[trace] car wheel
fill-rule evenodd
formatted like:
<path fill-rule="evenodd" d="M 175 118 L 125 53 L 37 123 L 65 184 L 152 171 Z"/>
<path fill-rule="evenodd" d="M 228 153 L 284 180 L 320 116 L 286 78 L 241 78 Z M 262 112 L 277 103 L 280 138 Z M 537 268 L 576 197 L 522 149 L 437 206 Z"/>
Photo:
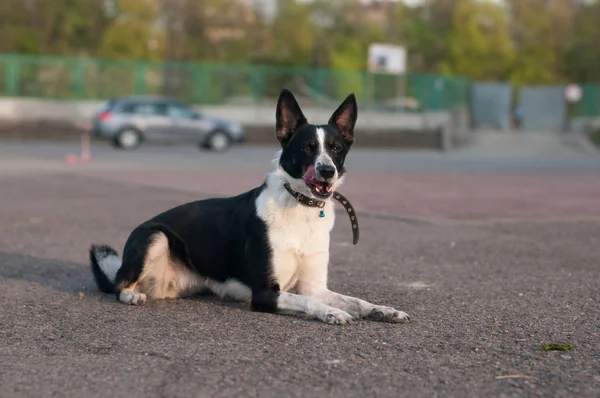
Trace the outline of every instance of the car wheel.
<path fill-rule="evenodd" d="M 133 129 L 127 129 L 120 132 L 115 139 L 115 143 L 118 147 L 123 149 L 130 150 L 137 148 L 140 144 L 142 139 L 141 134 L 137 131 Z"/>
<path fill-rule="evenodd" d="M 206 147 L 212 151 L 219 152 L 223 152 L 229 149 L 231 145 L 231 141 L 229 135 L 222 131 L 214 131 L 208 138 L 206 143 Z"/>

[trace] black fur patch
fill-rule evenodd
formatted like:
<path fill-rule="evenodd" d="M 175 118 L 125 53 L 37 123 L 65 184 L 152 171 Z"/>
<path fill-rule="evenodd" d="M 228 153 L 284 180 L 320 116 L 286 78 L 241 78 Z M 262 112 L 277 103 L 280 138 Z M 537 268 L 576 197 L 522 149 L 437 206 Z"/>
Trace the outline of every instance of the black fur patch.
<path fill-rule="evenodd" d="M 256 200 L 265 187 L 265 183 L 259 187 L 234 197 L 208 199 L 187 203 L 168 210 L 143 223 L 133 230 L 125 245 L 121 267 L 117 273 L 115 293 L 137 281 L 142 272 L 148 250 L 157 233 L 161 232 L 168 238 L 169 254 L 173 260 L 189 268 L 190 270 L 214 281 L 223 283 L 230 279 L 235 279 L 249 287 L 252 291 L 256 308 L 265 311 L 275 311 L 277 294 L 272 288 L 271 250 L 268 240 L 266 224 L 256 215 Z"/>
<path fill-rule="evenodd" d="M 110 256 L 118 256 L 118 253 L 110 247 L 106 245 L 92 245 L 89 250 L 90 263 L 92 271 L 96 284 L 101 292 L 106 293 L 115 293 L 115 285 L 107 277 L 99 266 L 99 262 Z"/>
<path fill-rule="evenodd" d="M 256 293 L 252 295 L 251 308 L 252 310 L 262 312 L 273 313 L 277 311 L 277 300 L 279 295 L 278 291 L 269 290 L 265 290 Z"/>

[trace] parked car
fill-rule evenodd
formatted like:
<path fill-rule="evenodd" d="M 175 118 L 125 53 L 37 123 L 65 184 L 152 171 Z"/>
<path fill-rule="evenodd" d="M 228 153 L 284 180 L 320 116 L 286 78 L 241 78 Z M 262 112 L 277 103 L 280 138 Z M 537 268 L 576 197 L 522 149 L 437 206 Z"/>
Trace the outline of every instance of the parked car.
<path fill-rule="evenodd" d="M 91 126 L 91 134 L 95 137 L 111 140 L 117 147 L 129 150 L 136 148 L 144 141 L 165 142 L 194 142 L 203 148 L 215 151 L 225 151 L 234 143 L 244 142 L 245 135 L 242 127 L 238 122 L 221 120 L 214 118 L 208 117 L 190 106 L 174 99 L 162 97 L 137 96 L 111 99 L 104 104 L 94 117 Z"/>

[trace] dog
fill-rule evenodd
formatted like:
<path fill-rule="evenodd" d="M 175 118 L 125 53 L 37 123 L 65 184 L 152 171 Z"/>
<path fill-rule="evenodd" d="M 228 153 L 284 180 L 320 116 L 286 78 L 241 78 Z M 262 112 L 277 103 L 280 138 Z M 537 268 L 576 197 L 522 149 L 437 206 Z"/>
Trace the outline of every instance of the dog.
<path fill-rule="evenodd" d="M 390 307 L 372 304 L 364 300 L 334 292 L 327 288 L 330 236 L 335 220 L 333 197 L 344 202 L 355 230 L 355 244 L 358 237 L 358 225 L 350 203 L 336 192 L 345 175 L 344 161 L 354 141 L 354 130 L 358 113 L 355 95 L 351 94 L 339 105 L 326 125 L 309 124 L 291 90 L 282 89 L 276 105 L 276 137 L 281 147 L 274 163 L 276 167 L 258 187 L 233 197 L 204 199 L 180 205 L 155 216 L 136 227 L 126 240 L 122 260 L 115 250 L 106 245 L 92 244 L 89 250 L 92 274 L 101 292 L 116 294 L 117 299 L 126 304 L 142 305 L 149 299 L 179 298 L 204 292 L 213 293 L 224 299 L 249 302 L 251 310 L 272 313 L 280 312 L 302 314 L 329 324 L 346 325 L 362 318 L 400 324 L 408 320 L 410 315 Z"/>

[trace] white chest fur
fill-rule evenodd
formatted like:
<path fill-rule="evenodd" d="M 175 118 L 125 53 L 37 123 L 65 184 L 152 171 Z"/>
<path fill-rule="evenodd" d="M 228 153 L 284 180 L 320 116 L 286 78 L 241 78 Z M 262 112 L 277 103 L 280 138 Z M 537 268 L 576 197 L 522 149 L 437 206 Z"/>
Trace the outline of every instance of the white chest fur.
<path fill-rule="evenodd" d="M 304 206 L 291 197 L 276 176 L 269 176 L 267 180 L 267 187 L 257 199 L 256 203 L 258 216 L 267 224 L 269 241 L 272 249 L 272 264 L 274 277 L 283 291 L 293 288 L 305 258 L 312 255 L 329 251 L 330 233 L 334 225 L 335 216 L 333 203 L 328 200 L 323 210 L 325 217 L 319 217 L 321 209 Z"/>

